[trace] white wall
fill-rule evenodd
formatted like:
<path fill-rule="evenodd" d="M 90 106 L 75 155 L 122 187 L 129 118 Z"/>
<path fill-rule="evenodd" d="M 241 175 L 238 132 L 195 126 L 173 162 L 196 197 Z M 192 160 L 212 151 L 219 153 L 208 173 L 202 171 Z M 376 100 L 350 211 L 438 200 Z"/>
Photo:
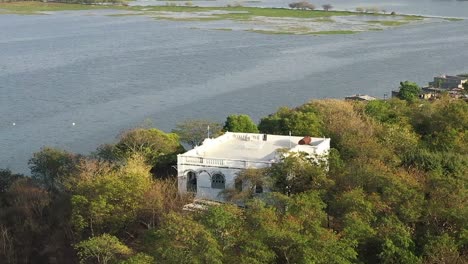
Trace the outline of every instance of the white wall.
<path fill-rule="evenodd" d="M 182 165 L 183 171 L 179 172 L 178 180 L 178 184 L 179 192 L 183 193 L 187 192 L 187 172 L 194 171 L 197 175 L 197 192 L 195 198 L 200 199 L 206 199 L 210 200 L 225 201 L 220 193 L 224 189 L 215 189 L 211 188 L 211 175 L 218 173 L 222 174 L 225 178 L 225 189 L 234 188 L 234 180 L 237 175 L 235 174 L 241 170 L 239 169 L 234 169 L 211 167 L 207 167 L 187 165 Z"/>

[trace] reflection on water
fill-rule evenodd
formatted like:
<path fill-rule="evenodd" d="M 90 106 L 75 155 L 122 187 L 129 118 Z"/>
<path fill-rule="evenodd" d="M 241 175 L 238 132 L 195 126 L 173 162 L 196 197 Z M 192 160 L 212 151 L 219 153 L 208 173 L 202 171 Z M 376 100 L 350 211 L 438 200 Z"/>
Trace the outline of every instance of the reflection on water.
<path fill-rule="evenodd" d="M 267 35 L 244 32 L 231 32 L 189 29 L 202 22 L 180 22 L 156 21 L 143 17 L 110 17 L 101 15 L 101 11 L 85 11 L 42 16 L 0 15 L 0 168 L 8 167 L 18 172 L 27 172 L 26 164 L 31 154 L 46 144 L 85 153 L 95 149 L 98 144 L 112 141 L 120 131 L 141 123 L 149 117 L 158 128 L 170 130 L 176 122 L 186 118 L 206 118 L 221 121 L 230 113 L 248 113 L 256 120 L 283 105 L 299 105 L 310 98 L 341 97 L 360 92 L 382 97 L 403 80 L 412 80 L 422 84 L 438 74 L 468 72 L 466 48 L 468 44 L 468 21 L 435 23 L 353 35 L 307 36 Z"/>

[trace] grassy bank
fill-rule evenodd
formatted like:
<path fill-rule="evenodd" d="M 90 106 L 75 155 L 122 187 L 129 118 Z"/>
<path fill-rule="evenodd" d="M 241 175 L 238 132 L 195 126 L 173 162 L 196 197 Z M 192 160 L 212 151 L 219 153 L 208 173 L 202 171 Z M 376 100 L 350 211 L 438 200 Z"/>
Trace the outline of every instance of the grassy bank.
<path fill-rule="evenodd" d="M 133 6 L 133 7 L 118 5 L 103 5 L 79 4 L 57 3 L 47 3 L 31 1 L 22 2 L 0 3 L 0 9 L 4 12 L 23 14 L 28 13 L 32 14 L 34 13 L 60 11 L 86 10 L 101 9 L 111 9 L 146 12 L 185 12 L 189 13 L 198 12 L 223 11 L 230 12 L 236 12 L 225 15 L 231 18 L 245 19 L 253 16 L 274 17 L 305 18 L 324 18 L 336 16 L 392 16 L 388 14 L 383 14 L 365 13 L 345 11 L 302 10 L 283 8 L 238 7 L 208 7 L 186 6 Z M 406 19 L 411 20 L 414 16 L 407 16 L 401 15 Z M 326 19 L 323 21 L 332 22 Z"/>
<path fill-rule="evenodd" d="M 106 9 L 112 8 L 115 9 L 120 9 L 124 7 L 116 6 L 90 5 L 80 4 L 56 3 L 30 2 L 12 2 L 10 3 L 0 3 L 0 14 L 37 14 L 43 12 L 66 11 L 83 10 Z"/>
<path fill-rule="evenodd" d="M 235 18 L 246 18 L 252 16 L 279 17 L 304 18 L 313 18 L 337 16 L 356 15 L 361 15 L 361 13 L 342 11 L 328 11 L 316 10 L 312 11 L 306 10 L 295 10 L 283 8 L 270 8 L 248 7 L 202 7 L 180 6 L 138 6 L 132 7 L 116 5 L 110 5 L 106 6 L 102 5 L 73 4 L 63 3 L 52 3 L 32 2 L 22 2 L 0 3 L 0 9 L 4 12 L 23 14 L 31 14 L 43 12 L 64 11 L 82 10 L 103 9 L 113 9 L 133 11 L 140 11 L 149 12 L 153 11 L 166 12 L 186 12 L 190 13 L 195 12 L 207 12 L 217 10 L 232 12 L 243 12 L 245 13 L 229 14 L 230 17 Z"/>
<path fill-rule="evenodd" d="M 179 6 L 153 6 L 149 7 L 130 7 L 129 9 L 136 11 L 149 11 L 182 12 L 208 12 L 216 10 L 231 12 L 239 12 L 229 14 L 230 17 L 244 19 L 253 16 L 276 17 L 306 18 L 330 17 L 335 16 L 360 15 L 356 13 L 345 11 L 332 11 L 312 10 L 314 11 L 306 10 L 297 10 L 282 8 L 271 8 L 249 7 L 201 7 Z"/>

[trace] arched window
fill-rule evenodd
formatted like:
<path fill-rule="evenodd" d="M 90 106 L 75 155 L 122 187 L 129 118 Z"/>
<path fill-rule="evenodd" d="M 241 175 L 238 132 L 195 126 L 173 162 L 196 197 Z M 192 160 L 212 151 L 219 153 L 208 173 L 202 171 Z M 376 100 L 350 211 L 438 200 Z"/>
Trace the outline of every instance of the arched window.
<path fill-rule="evenodd" d="M 187 191 L 190 192 L 197 192 L 197 180 L 196 173 L 194 171 L 191 171 L 187 172 Z"/>
<path fill-rule="evenodd" d="M 258 193 L 263 193 L 263 187 L 259 182 L 256 186 L 255 184 L 255 193 L 260 194 Z"/>
<path fill-rule="evenodd" d="M 212 176 L 211 184 L 211 188 L 218 189 L 225 189 L 225 179 L 223 175 L 219 173 L 217 173 Z"/>

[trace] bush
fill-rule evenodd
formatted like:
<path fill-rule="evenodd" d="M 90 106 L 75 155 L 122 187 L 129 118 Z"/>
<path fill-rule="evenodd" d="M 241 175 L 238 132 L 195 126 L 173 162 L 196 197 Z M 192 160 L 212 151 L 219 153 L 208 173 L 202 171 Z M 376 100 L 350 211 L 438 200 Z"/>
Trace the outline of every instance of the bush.
<path fill-rule="evenodd" d="M 294 2 L 289 4 L 289 7 L 293 9 L 311 10 L 313 10 L 317 7 L 311 3 L 307 1 L 303 1 L 299 2 Z"/>
<path fill-rule="evenodd" d="M 367 7 L 365 11 L 368 13 L 379 13 L 380 11 L 381 10 L 377 7 L 369 7 L 368 9 Z"/>
<path fill-rule="evenodd" d="M 330 4 L 326 4 L 321 7 L 326 11 L 328 11 L 332 9 L 334 7 Z"/>

